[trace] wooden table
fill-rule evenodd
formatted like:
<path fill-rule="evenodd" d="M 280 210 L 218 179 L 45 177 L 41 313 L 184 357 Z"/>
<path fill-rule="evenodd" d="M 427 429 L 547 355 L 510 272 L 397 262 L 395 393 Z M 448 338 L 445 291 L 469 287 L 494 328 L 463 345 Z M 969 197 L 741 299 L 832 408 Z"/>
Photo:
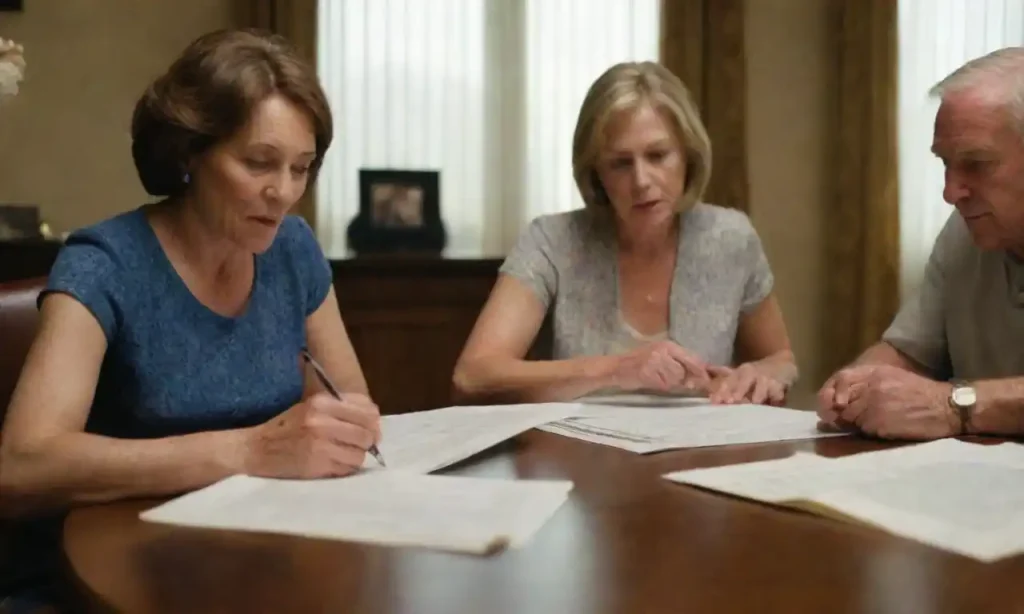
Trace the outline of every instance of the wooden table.
<path fill-rule="evenodd" d="M 659 476 L 671 470 L 777 458 L 799 449 L 834 457 L 884 446 L 856 438 L 680 451 L 641 456 L 533 430 L 452 469 L 451 473 L 519 479 L 564 478 L 576 483 L 569 500 L 524 548 L 484 558 L 415 550 L 382 548 L 270 535 L 217 532 L 141 523 L 136 514 L 157 502 L 126 502 L 80 509 L 69 515 L 65 527 L 65 554 L 80 591 L 92 610 L 143 613 L 198 612 L 480 614 L 652 614 L 665 612 L 912 613 L 1024 611 L 1024 556 L 987 565 L 876 531 L 802 513 L 782 510 L 672 483 Z"/>

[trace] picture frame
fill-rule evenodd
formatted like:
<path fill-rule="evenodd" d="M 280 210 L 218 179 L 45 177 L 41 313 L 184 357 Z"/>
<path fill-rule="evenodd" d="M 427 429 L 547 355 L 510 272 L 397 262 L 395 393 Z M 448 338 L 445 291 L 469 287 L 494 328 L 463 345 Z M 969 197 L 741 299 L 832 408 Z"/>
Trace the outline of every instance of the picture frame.
<path fill-rule="evenodd" d="M 438 255 L 445 247 L 447 235 L 440 213 L 440 172 L 434 170 L 372 169 L 359 169 L 360 210 L 347 229 L 348 243 L 357 255 L 402 252 L 433 253 Z"/>

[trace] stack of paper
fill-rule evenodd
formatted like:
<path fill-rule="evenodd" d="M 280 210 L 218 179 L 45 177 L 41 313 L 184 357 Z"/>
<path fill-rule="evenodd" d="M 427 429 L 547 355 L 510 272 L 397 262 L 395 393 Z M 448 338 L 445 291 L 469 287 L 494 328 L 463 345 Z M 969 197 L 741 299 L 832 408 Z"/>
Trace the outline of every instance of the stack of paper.
<path fill-rule="evenodd" d="M 516 481 L 465 477 L 418 475 L 413 473 L 383 471 L 335 479 L 314 481 L 282 480 L 235 476 L 142 513 L 142 520 L 186 526 L 227 530 L 269 532 L 393 546 L 421 547 L 475 554 L 487 554 L 522 545 L 565 501 L 573 483 L 562 481 Z"/>
<path fill-rule="evenodd" d="M 480 554 L 523 544 L 566 499 L 573 483 L 565 481 L 520 481 L 425 475 L 464 459 L 531 428 L 579 412 L 578 404 L 548 404 L 450 408 L 383 417 L 380 450 L 388 466 L 382 469 L 369 455 L 362 473 L 347 478 L 320 480 L 276 480 L 237 475 L 142 513 L 142 520 L 186 526 L 289 534 L 397 546 L 415 546 Z"/>
<path fill-rule="evenodd" d="M 388 468 L 421 473 L 428 473 L 456 463 L 530 429 L 578 413 L 581 405 L 573 403 L 532 404 L 483 406 L 459 406 L 427 411 L 385 416 L 381 419 L 382 440 L 379 446 Z M 368 454 L 364 466 L 369 470 L 379 467 L 374 459 Z"/>
<path fill-rule="evenodd" d="M 682 400 L 664 407 L 643 407 L 592 403 L 585 405 L 579 412 L 557 422 L 539 427 L 543 430 L 590 442 L 613 446 L 641 454 L 673 449 L 783 441 L 826 437 L 845 436 L 843 432 L 822 432 L 817 427 L 818 417 L 812 412 L 761 405 L 707 405 L 705 399 L 697 400 Z"/>
<path fill-rule="evenodd" d="M 785 459 L 675 472 L 663 476 L 669 480 L 777 505 L 792 507 L 880 528 L 889 532 L 983 561 L 990 561 L 1024 552 L 1024 487 L 1024 446 L 1012 442 L 988 446 L 947 439 L 923 444 L 832 459 L 801 452 Z"/>

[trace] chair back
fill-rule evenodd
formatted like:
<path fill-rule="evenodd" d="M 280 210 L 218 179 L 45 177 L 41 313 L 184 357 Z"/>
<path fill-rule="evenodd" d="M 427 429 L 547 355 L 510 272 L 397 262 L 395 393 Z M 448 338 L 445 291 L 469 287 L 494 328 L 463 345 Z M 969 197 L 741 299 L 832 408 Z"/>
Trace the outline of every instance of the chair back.
<path fill-rule="evenodd" d="M 12 394 L 19 378 L 25 358 L 32 343 L 38 326 L 39 315 L 37 307 L 37 300 L 46 283 L 45 277 L 18 281 L 0 283 L 0 430 Z"/>

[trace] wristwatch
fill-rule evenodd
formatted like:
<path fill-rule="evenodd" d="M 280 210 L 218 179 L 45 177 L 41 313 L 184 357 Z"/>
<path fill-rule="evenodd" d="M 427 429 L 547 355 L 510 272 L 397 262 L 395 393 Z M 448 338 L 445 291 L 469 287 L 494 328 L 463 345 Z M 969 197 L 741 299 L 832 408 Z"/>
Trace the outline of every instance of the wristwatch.
<path fill-rule="evenodd" d="M 977 402 L 977 397 L 975 388 L 965 381 L 959 380 L 950 381 L 953 386 L 948 399 L 949 405 L 956 411 L 960 421 L 962 435 L 968 434 L 968 424 L 973 410 Z"/>

